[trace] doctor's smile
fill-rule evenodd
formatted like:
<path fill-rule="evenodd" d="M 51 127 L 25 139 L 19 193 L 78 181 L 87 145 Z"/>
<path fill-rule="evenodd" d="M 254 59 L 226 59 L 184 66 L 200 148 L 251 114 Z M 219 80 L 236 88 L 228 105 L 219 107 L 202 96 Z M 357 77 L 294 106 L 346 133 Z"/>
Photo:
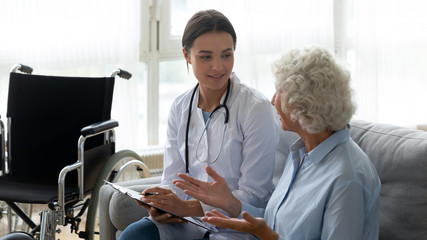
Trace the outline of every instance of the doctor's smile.
<path fill-rule="evenodd" d="M 208 75 L 208 77 L 215 79 L 220 79 L 226 75 L 224 74 L 220 75 Z"/>

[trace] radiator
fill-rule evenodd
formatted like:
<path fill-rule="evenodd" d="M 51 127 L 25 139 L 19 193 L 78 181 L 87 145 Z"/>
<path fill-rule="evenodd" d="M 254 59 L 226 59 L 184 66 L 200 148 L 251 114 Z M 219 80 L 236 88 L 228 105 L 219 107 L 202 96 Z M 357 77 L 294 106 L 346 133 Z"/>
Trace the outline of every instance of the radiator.
<path fill-rule="evenodd" d="M 427 124 L 421 124 L 419 125 L 418 126 L 417 124 L 416 129 L 420 130 L 427 131 Z"/>
<path fill-rule="evenodd" d="M 150 146 L 148 147 L 143 149 L 141 155 L 141 157 L 143 161 L 148 167 L 149 168 L 152 175 L 157 175 L 162 173 L 163 169 L 163 163 L 164 147 L 162 146 Z"/>

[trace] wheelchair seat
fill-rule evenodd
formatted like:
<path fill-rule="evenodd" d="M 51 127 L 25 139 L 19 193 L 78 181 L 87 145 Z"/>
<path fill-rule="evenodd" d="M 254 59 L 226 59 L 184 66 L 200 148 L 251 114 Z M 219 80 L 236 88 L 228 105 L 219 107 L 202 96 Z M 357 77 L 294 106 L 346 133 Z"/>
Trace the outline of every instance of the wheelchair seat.
<path fill-rule="evenodd" d="M 104 184 L 103 180 L 111 180 L 117 172 L 116 165 L 126 160 L 136 160 L 138 168 L 143 170 L 149 177 L 149 172 L 138 155 L 128 150 L 123 151 L 117 156 L 115 152 L 115 141 L 114 128 L 118 126 L 118 122 L 111 119 L 110 114 L 112 104 L 115 76 L 119 71 L 110 77 L 66 77 L 23 74 L 14 72 L 10 73 L 7 113 L 7 139 L 5 148 L 7 152 L 2 158 L 3 174 L 0 178 L 0 200 L 5 201 L 31 228 L 30 234 L 42 239 L 55 239 L 55 230 L 56 224 L 66 225 L 70 223 L 75 225 L 81 220 L 74 217 L 74 209 L 76 205 L 83 211 L 88 207 L 96 208 L 89 214 L 91 218 L 85 228 L 91 228 L 95 217 L 97 204 L 97 191 Z M 38 226 L 21 211 L 16 203 L 47 204 L 49 209 L 41 219 L 42 223 Z M 92 228 L 78 234 L 81 238 L 91 239 L 94 232 Z M 124 72 L 124 76 L 130 77 L 130 73 Z M 77 234 L 78 226 L 73 226 Z M 46 224 L 47 220 L 53 225 Z M 83 201 L 89 197 L 93 199 Z M 81 216 L 80 212 L 77 217 Z"/>
<path fill-rule="evenodd" d="M 47 204 L 51 202 L 57 201 L 58 195 L 58 186 L 54 184 L 41 184 L 36 182 L 34 183 L 28 181 L 34 179 L 23 179 L 15 178 L 12 176 L 4 176 L 0 178 L 0 195 L 1 200 L 6 201 L 18 202 L 22 203 L 43 204 Z M 67 187 L 65 194 L 67 197 L 66 202 L 76 198 L 78 195 L 78 188 L 76 184 L 73 186 Z"/>

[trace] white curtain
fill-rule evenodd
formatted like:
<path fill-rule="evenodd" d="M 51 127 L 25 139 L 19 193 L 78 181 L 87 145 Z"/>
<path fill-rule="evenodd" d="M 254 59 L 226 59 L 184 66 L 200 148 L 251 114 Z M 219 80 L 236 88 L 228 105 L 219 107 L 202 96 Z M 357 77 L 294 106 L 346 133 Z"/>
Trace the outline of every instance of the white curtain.
<path fill-rule="evenodd" d="M 274 77 L 271 70 L 271 64 L 285 49 L 310 45 L 320 45 L 330 50 L 348 50 L 347 55 L 351 68 L 358 107 L 356 118 L 408 126 L 427 123 L 427 113 L 425 109 L 427 82 L 427 16 L 424 12 L 427 4 L 424 0 L 362 0 L 343 2 L 339 0 L 261 0 L 181 0 L 187 2 L 176 31 L 180 34 L 190 16 L 200 10 L 214 8 L 224 13 L 234 25 L 237 35 L 235 70 L 243 82 L 258 89 L 268 97 L 274 93 Z M 142 0 L 77 0 L 73 1 L 53 0 L 2 0 L 0 4 L 0 115 L 5 121 L 9 70 L 14 63 L 22 63 L 32 66 L 35 74 L 89 76 L 108 76 L 113 68 L 120 67 L 133 73 L 133 78 L 129 81 L 117 78 L 113 104 L 112 117 L 120 122 L 117 134 L 118 148 L 140 149 L 135 138 L 146 130 L 141 122 L 147 118 L 143 101 L 147 71 L 139 59 L 141 26 L 140 19 Z M 349 6 L 349 11 L 341 14 L 339 5 Z M 174 5 L 179 0 L 170 0 Z"/>
<path fill-rule="evenodd" d="M 0 104 L 0 111 L 3 121 L 5 120 L 8 83 L 8 73 L 14 63 L 21 63 L 34 67 L 34 74 L 96 77 L 109 75 L 114 68 L 119 67 L 137 75 L 138 68 L 140 23 L 139 18 L 140 11 L 139 0 L 127 0 L 125 5 L 123 1 L 109 0 L 75 0 L 71 1 L 53 0 L 5 0 L 0 3 Z M 131 136 L 137 117 L 135 109 L 138 78 L 133 78 L 129 81 L 116 78 L 116 82 L 112 112 L 112 118 L 119 121 L 120 127 L 116 130 L 119 147 L 133 148 Z"/>
<path fill-rule="evenodd" d="M 426 92 L 427 88 L 427 17 L 426 12 L 427 2 L 422 0 L 407 1 L 403 0 L 356 0 L 354 4 L 354 18 L 352 23 L 354 36 L 354 54 L 353 79 L 358 105 L 357 117 L 361 119 L 394 124 L 411 127 L 427 123 L 427 96 Z"/>

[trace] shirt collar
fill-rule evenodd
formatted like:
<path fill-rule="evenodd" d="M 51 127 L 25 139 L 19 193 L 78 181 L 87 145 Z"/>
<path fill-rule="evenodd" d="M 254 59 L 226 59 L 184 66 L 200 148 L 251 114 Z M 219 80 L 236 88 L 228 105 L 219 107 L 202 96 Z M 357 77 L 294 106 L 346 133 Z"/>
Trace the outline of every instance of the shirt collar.
<path fill-rule="evenodd" d="M 308 153 L 306 155 L 306 161 L 309 159 L 312 163 L 319 164 L 323 158 L 324 159 L 326 155 L 330 153 L 336 146 L 349 140 L 349 133 L 350 127 L 347 123 L 346 129 L 339 130 L 334 133 Z M 305 148 L 305 144 L 300 137 L 296 142 L 291 145 L 290 148 L 292 156 L 299 155 L 298 151 L 303 148 Z"/>

